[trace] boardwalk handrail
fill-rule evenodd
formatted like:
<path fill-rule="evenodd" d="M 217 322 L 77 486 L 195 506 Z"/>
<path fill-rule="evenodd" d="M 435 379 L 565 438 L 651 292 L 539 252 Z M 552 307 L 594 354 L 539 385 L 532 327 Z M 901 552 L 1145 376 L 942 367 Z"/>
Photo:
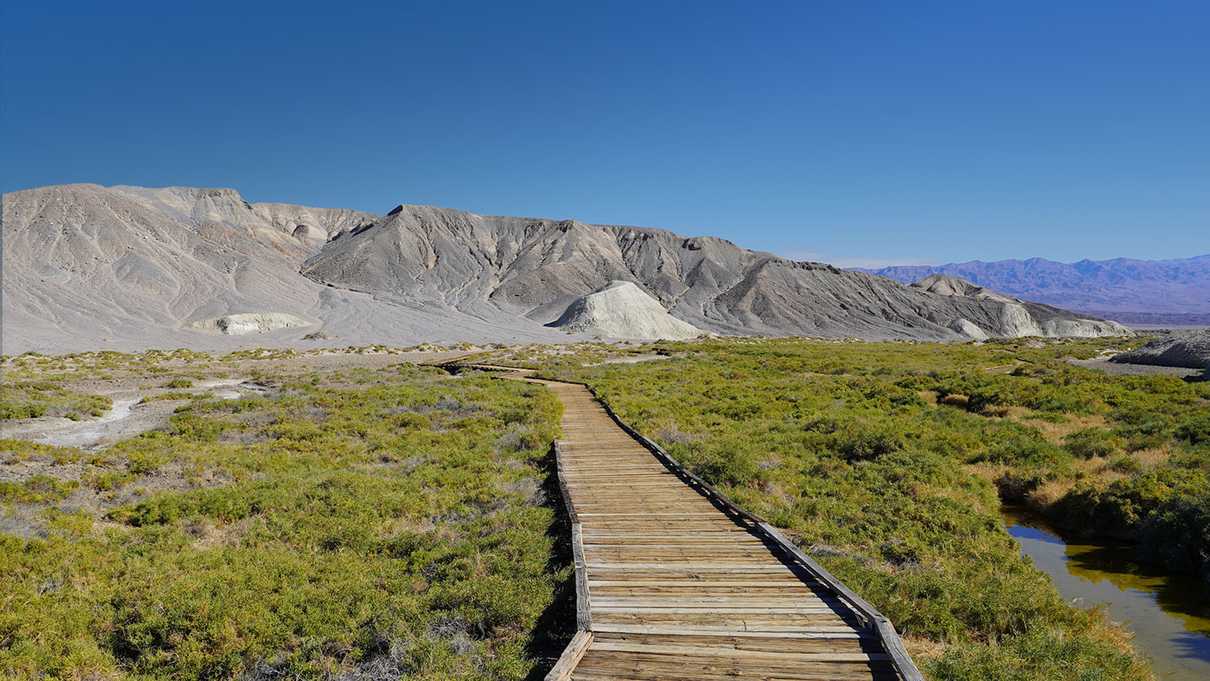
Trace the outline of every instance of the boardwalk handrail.
<path fill-rule="evenodd" d="M 582 536 L 582 527 L 577 515 L 564 474 L 560 449 L 560 444 L 557 439 L 552 445 L 555 457 L 557 477 L 563 502 L 571 524 L 576 606 L 576 633 L 555 664 L 544 678 L 544 681 L 567 681 L 590 645 L 593 639 L 587 575 Z"/>
<path fill-rule="evenodd" d="M 904 647 L 900 636 L 889 619 L 879 612 L 874 606 L 854 592 L 761 517 L 737 505 L 712 485 L 689 470 L 657 444 L 626 423 L 594 388 L 585 382 L 543 378 L 542 380 L 580 385 L 586 388 L 603 407 L 612 420 L 623 430 L 647 449 L 671 471 L 714 503 L 721 510 L 748 523 L 752 530 L 779 547 L 818 582 L 847 604 L 863 621 L 865 626 L 876 631 L 897 673 L 906 681 L 926 681 Z M 578 550 L 576 558 L 577 604 L 577 626 L 586 621 L 583 632 L 591 636 L 591 621 L 587 616 L 581 617 L 580 606 L 582 592 L 585 611 L 588 606 L 587 580 L 585 575 L 583 592 L 580 588 L 583 569 L 583 556 L 578 523 L 563 476 L 557 441 L 555 447 L 559 481 L 570 516 L 573 520 L 573 548 Z M 447 367 L 458 366 L 494 371 L 527 370 L 520 367 L 507 367 L 496 365 L 463 364 L 455 360 L 442 364 Z M 554 669 L 545 681 L 564 681 L 568 676 L 553 677 Z M 573 648 L 570 644 L 563 657 Z"/>
<path fill-rule="evenodd" d="M 553 445 L 556 457 L 556 463 L 558 478 L 565 505 L 571 522 L 573 557 L 575 569 L 576 601 L 577 630 L 586 631 L 591 631 L 591 614 L 589 606 L 589 596 L 586 565 L 582 536 L 582 526 L 577 515 L 563 471 L 561 454 L 559 442 L 556 440 Z"/>

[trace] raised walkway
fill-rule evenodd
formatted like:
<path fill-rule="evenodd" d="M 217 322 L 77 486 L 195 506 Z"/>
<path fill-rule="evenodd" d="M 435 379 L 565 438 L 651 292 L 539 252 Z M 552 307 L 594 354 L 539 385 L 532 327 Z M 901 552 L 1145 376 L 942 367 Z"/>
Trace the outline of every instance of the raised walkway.
<path fill-rule="evenodd" d="M 577 582 L 577 635 L 548 676 L 547 681 L 768 679 L 806 681 L 873 679 L 922 680 L 889 622 L 761 519 L 737 507 L 614 416 L 584 385 L 533 379 L 528 372 L 513 371 L 505 376 L 542 383 L 555 393 L 563 404 L 562 438 L 556 445 L 560 481 L 572 523 Z"/>

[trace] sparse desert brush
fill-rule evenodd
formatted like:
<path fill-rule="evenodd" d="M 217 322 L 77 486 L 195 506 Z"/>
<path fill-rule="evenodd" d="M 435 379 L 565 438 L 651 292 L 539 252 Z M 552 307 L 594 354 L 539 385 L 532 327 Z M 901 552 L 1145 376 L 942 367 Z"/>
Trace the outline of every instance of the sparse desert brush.
<path fill-rule="evenodd" d="M 7 378 L 0 387 L 0 420 L 7 421 L 49 416 L 76 419 L 102 416 L 111 406 L 112 402 L 108 397 L 80 392 L 66 388 L 53 380 L 15 381 Z"/>

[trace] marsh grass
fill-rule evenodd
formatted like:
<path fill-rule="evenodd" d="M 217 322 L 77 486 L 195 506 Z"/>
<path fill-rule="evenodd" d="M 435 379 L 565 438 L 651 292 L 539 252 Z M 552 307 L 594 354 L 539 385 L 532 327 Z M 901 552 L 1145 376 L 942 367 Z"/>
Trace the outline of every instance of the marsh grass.
<path fill-rule="evenodd" d="M 536 386 L 399 365 L 375 370 L 295 371 L 268 368 L 260 378 L 275 388 L 270 394 L 230 401 L 174 392 L 181 401 L 167 426 L 95 452 L 46 447 L 15 440 L 0 441 L 0 664 L 3 678 L 331 678 L 520 679 L 532 673 L 550 651 L 535 643 L 560 637 L 549 617 L 570 574 L 555 513 L 544 491 L 559 411 L 557 400 Z M 101 354 L 82 360 L 30 358 L 26 372 L 136 372 L 149 362 L 161 367 L 156 384 L 179 389 L 198 368 L 189 358 L 136 358 Z M 204 358 L 218 368 L 244 358 Z"/>

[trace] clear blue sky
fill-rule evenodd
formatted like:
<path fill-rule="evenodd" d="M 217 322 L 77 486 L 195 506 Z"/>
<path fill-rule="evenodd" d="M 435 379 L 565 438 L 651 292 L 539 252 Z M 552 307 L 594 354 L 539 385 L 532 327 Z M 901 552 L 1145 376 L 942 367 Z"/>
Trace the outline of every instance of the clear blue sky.
<path fill-rule="evenodd" d="M 386 211 L 398 203 L 430 203 L 495 214 L 515 214 L 658 226 L 727 237 L 743 245 L 846 264 L 1028 257 L 1181 257 L 1210 252 L 1210 2 L 799 2 L 403 3 L 391 9 L 354 3 L 195 3 L 23 2 L 5 3 L 0 11 L 1 185 L 4 191 L 53 183 L 231 186 L 249 198 Z"/>

